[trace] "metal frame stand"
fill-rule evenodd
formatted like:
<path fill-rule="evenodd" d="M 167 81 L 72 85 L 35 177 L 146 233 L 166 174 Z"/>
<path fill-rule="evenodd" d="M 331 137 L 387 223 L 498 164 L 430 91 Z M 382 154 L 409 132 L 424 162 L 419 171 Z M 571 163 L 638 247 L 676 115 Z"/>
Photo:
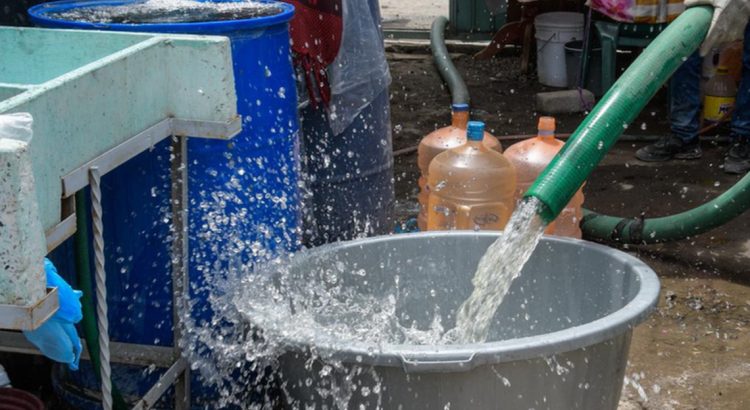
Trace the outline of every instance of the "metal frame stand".
<path fill-rule="evenodd" d="M 112 409 L 110 374 L 110 361 L 149 366 L 153 365 L 169 368 L 133 408 L 143 410 L 151 408 L 171 386 L 175 386 L 175 410 L 186 410 L 190 408 L 190 370 L 178 343 L 184 331 L 181 314 L 185 312 L 188 283 L 188 227 L 187 200 L 188 188 L 187 163 L 187 135 L 224 135 L 229 139 L 240 132 L 240 119 L 227 123 L 198 122 L 167 118 L 96 158 L 62 178 L 64 200 L 86 186 L 91 185 L 96 271 L 96 288 L 102 387 L 103 406 L 105 410 Z M 120 343 L 110 343 L 108 333 L 106 291 L 106 272 L 104 262 L 103 224 L 101 217 L 101 193 L 99 186 L 101 176 L 168 137 L 172 137 L 173 157 L 171 169 L 171 199 L 173 215 L 172 270 L 174 342 L 172 347 L 166 347 Z M 0 330 L 0 351 L 30 354 L 41 354 L 36 348 L 26 341 L 22 334 L 16 331 Z M 60 238 L 73 233 L 69 231 L 70 224 L 60 224 Z"/>

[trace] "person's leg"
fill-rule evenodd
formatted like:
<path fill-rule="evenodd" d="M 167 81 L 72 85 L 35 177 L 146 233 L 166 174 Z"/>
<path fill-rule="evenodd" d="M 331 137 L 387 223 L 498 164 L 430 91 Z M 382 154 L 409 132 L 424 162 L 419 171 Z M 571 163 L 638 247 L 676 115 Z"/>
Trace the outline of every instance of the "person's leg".
<path fill-rule="evenodd" d="M 745 138 L 750 137 L 750 24 L 748 24 L 745 31 L 743 49 L 742 66 L 742 74 L 737 93 L 736 104 L 731 124 L 731 129 L 733 134 L 739 137 Z"/>
<path fill-rule="evenodd" d="M 670 120 L 672 133 L 686 143 L 690 143 L 697 140 L 700 127 L 701 103 L 701 93 L 700 86 L 703 60 L 696 51 L 681 65 L 671 78 L 670 85 Z"/>
<path fill-rule="evenodd" d="M 679 67 L 670 80 L 670 119 L 672 135 L 663 138 L 656 143 L 644 147 L 637 151 L 636 158 L 646 161 L 666 161 L 674 158 L 681 159 L 697 159 L 702 155 L 698 139 L 698 134 L 700 127 L 700 119 L 701 107 L 700 90 L 702 63 L 702 59 L 696 51 Z"/>
<path fill-rule="evenodd" d="M 725 171 L 731 173 L 744 173 L 750 170 L 750 24 L 748 24 L 745 31 L 744 39 L 742 65 L 742 75 L 737 94 L 736 103 L 731 124 L 732 135 L 736 139 L 725 160 Z"/>

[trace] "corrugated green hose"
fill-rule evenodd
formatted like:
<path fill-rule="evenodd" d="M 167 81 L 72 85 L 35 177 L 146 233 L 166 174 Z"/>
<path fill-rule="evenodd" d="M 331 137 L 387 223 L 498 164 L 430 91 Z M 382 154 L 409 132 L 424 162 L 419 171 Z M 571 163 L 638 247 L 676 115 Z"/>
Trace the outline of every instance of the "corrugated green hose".
<path fill-rule="evenodd" d="M 75 194 L 76 214 L 75 257 L 77 276 L 77 288 L 83 292 L 81 300 L 83 315 L 81 325 L 90 359 L 93 365 L 97 378 L 101 377 L 99 372 L 100 366 L 98 336 L 98 331 L 94 306 L 91 266 L 89 244 L 88 204 L 84 191 L 80 190 Z M 124 410 L 128 408 L 119 390 L 112 381 L 112 388 L 113 406 L 115 410 Z"/>
<path fill-rule="evenodd" d="M 706 33 L 712 12 L 710 8 L 693 8 L 686 11 L 651 44 L 606 95 L 573 135 L 564 149 L 527 194 L 538 197 L 545 205 L 541 215 L 548 221 L 554 219 L 624 130 L 658 89 L 671 75 L 688 55 L 698 47 Z M 678 240 L 705 232 L 727 222 L 750 208 L 750 176 L 746 176 L 733 187 L 717 198 L 697 208 L 676 215 L 651 219 L 614 217 L 599 214 L 585 209 L 581 227 L 584 238 L 635 244 L 646 244 Z M 449 86 L 454 103 L 468 103 L 469 96 L 467 88 L 449 57 L 444 42 L 444 32 L 448 19 L 439 16 L 432 24 L 431 43 L 434 59 L 440 74 Z"/>
<path fill-rule="evenodd" d="M 538 198 L 543 205 L 539 211 L 540 216 L 547 222 L 553 221 L 613 145 L 624 130 L 639 113 L 661 86 L 692 52 L 696 50 L 704 39 L 711 21 L 712 11 L 711 7 L 693 7 L 686 10 L 661 33 L 643 52 L 604 96 L 573 134 L 561 151 L 546 168 L 524 196 Z"/>
<path fill-rule="evenodd" d="M 631 244 L 648 244 L 678 240 L 699 234 L 724 224 L 742 213 L 750 207 L 750 174 L 747 174 L 731 188 L 713 200 L 699 207 L 675 215 L 651 219 L 623 218 L 602 215 L 584 209 L 584 217 L 581 223 L 581 228 L 585 238 L 619 242 Z"/>
<path fill-rule="evenodd" d="M 439 16 L 432 22 L 430 40 L 434 62 L 441 76 L 446 82 L 451 93 L 453 104 L 470 104 L 470 98 L 467 86 L 454 65 L 447 50 L 444 39 L 444 33 L 449 20 L 445 17 Z"/>

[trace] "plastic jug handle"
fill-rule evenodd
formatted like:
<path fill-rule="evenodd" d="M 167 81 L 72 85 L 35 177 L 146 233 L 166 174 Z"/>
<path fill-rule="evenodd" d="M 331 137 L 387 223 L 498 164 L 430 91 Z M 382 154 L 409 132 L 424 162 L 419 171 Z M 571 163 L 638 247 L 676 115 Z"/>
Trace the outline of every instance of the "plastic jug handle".
<path fill-rule="evenodd" d="M 476 365 L 473 363 L 475 353 L 467 353 L 448 355 L 420 355 L 419 357 L 406 355 L 400 355 L 403 369 L 406 373 L 421 372 L 459 372 L 471 370 Z"/>

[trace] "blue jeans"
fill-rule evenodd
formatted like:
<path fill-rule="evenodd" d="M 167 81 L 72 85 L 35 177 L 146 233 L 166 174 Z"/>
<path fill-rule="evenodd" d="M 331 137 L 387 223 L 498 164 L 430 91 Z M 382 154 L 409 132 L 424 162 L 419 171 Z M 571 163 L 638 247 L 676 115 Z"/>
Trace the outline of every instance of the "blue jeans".
<path fill-rule="evenodd" d="M 702 64 L 702 60 L 697 51 L 683 63 L 674 74 L 670 82 L 670 120 L 672 133 L 684 141 L 692 141 L 697 138 L 700 127 L 700 118 L 702 103 L 700 99 L 700 88 Z M 736 104 L 731 123 L 731 132 L 735 135 L 742 138 L 750 138 L 750 23 L 745 29 L 742 65 L 742 75 L 736 99 Z"/>

